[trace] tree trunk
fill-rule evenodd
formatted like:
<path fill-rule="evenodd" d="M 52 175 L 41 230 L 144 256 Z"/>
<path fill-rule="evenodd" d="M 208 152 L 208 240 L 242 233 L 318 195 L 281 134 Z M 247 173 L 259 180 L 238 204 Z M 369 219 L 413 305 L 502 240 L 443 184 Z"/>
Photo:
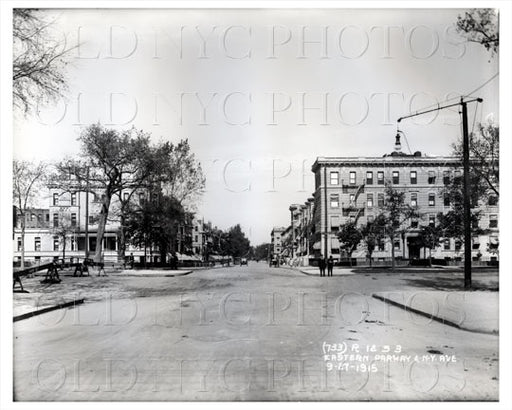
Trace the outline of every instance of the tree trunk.
<path fill-rule="evenodd" d="M 429 248 L 429 267 L 432 267 L 432 261 L 431 248 Z"/>
<path fill-rule="evenodd" d="M 62 252 L 63 258 L 63 262 L 65 262 L 65 256 L 66 244 L 67 240 L 66 242 L 66 238 L 64 235 L 63 240 L 63 254 Z"/>
<path fill-rule="evenodd" d="M 369 253 L 369 266 L 372 267 L 372 253 Z"/>
<path fill-rule="evenodd" d="M 392 271 L 396 270 L 395 269 L 395 255 L 394 240 L 394 236 L 390 237 L 391 241 L 391 251 L 392 267 Z"/>
<path fill-rule="evenodd" d="M 97 234 L 96 241 L 96 246 L 94 260 L 96 262 L 102 262 L 102 244 L 105 232 L 106 225 L 108 216 L 110 203 L 112 195 L 107 189 L 104 196 L 99 217 Z"/>
<path fill-rule="evenodd" d="M 121 211 L 120 222 L 119 240 L 118 247 L 118 262 L 124 262 L 126 254 L 126 247 L 125 226 L 126 221 L 125 219 L 124 210 Z"/>
<path fill-rule="evenodd" d="M 25 215 L 21 214 L 20 220 L 21 218 L 21 253 L 20 268 L 24 270 L 25 264 L 25 228 L 26 230 L 25 221 Z"/>

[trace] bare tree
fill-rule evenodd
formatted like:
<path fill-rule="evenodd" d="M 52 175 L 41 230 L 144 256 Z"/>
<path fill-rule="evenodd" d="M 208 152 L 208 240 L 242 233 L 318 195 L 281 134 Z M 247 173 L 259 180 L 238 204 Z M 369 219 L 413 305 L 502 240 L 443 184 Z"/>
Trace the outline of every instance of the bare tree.
<path fill-rule="evenodd" d="M 55 39 L 50 29 L 52 24 L 43 18 L 41 12 L 35 9 L 13 9 L 13 96 L 14 106 L 22 111 L 25 115 L 36 108 L 39 102 L 55 102 L 67 88 L 65 76 L 65 68 L 67 64 L 65 57 L 69 50 L 62 39 Z"/>
<path fill-rule="evenodd" d="M 21 234 L 21 268 L 24 268 L 25 246 L 26 214 L 28 209 L 32 206 L 38 191 L 43 183 L 46 172 L 46 165 L 43 163 L 33 163 L 26 161 L 13 160 L 13 201 L 19 215 Z"/>
<path fill-rule="evenodd" d="M 53 235 L 59 238 L 59 241 L 62 248 L 62 259 L 64 260 L 68 241 L 73 234 L 78 231 L 77 230 L 76 222 L 72 221 L 70 216 L 69 209 L 64 208 L 59 210 L 58 215 L 58 225 L 52 227 L 51 231 Z"/>

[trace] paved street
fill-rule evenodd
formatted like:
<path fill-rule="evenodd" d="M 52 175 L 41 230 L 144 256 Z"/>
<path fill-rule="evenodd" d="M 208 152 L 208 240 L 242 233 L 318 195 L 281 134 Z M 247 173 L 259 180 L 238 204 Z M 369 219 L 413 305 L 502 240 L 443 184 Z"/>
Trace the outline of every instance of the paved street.
<path fill-rule="evenodd" d="M 73 309 L 55 311 L 14 323 L 14 379 L 16 400 L 358 400 L 496 400 L 498 396 L 498 336 L 461 330 L 415 315 L 371 297 L 374 292 L 419 292 L 436 289 L 455 290 L 454 281 L 461 281 L 460 274 L 432 272 L 366 273 L 320 278 L 285 268 L 269 268 L 266 264 L 250 262 L 248 266 L 195 271 L 185 276 L 119 276 L 80 278 L 63 276 L 63 286 L 57 285 L 45 292 L 59 294 L 59 298 L 85 297 L 85 303 Z M 497 288 L 497 275 L 474 274 L 476 287 Z"/>

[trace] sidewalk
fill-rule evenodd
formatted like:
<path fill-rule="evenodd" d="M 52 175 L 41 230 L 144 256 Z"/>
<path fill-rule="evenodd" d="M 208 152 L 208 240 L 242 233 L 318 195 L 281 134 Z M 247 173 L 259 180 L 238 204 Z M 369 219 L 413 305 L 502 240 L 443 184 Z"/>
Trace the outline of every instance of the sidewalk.
<path fill-rule="evenodd" d="M 488 334 L 499 334 L 499 292 L 489 291 L 403 291 L 374 293 L 372 297 L 410 312 L 450 326 L 469 331 Z"/>
<path fill-rule="evenodd" d="M 193 272 L 193 269 L 180 269 L 176 270 L 164 269 L 126 269 L 119 272 L 111 273 L 111 276 L 124 276 L 145 277 L 143 276 L 152 277 L 169 277 L 184 276 L 189 274 Z"/>
<path fill-rule="evenodd" d="M 319 267 L 295 267 L 292 269 L 297 269 L 302 273 L 312 276 L 316 276 L 320 277 Z M 355 273 L 352 268 L 342 268 L 336 267 L 334 268 L 333 269 L 333 276 L 335 276 L 354 275 Z M 326 276 L 327 274 L 327 269 L 326 271 Z"/>

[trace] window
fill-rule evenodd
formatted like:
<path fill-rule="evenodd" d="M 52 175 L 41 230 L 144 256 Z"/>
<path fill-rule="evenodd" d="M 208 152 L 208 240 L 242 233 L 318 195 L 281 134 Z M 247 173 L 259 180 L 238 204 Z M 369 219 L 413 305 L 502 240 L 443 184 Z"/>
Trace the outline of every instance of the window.
<path fill-rule="evenodd" d="M 489 228 L 497 228 L 498 226 L 498 216 L 494 214 L 490 214 L 492 215 L 489 215 Z"/>
<path fill-rule="evenodd" d="M 436 175 L 435 171 L 432 170 L 428 172 L 428 184 L 435 184 L 436 176 Z"/>
<path fill-rule="evenodd" d="M 72 227 L 76 227 L 77 225 L 77 214 L 75 213 L 71 213 L 71 225 Z"/>
<path fill-rule="evenodd" d="M 337 216 L 331 216 L 330 220 L 331 224 L 331 231 L 338 231 L 339 229 L 340 221 L 339 216 L 335 215 Z"/>
<path fill-rule="evenodd" d="M 495 195 L 490 195 L 488 199 L 488 205 L 491 206 L 496 206 L 498 203 L 498 197 Z"/>
<path fill-rule="evenodd" d="M 59 239 L 58 237 L 54 237 L 53 240 L 53 249 L 54 251 L 58 251 L 59 249 Z"/>
<path fill-rule="evenodd" d="M 377 203 L 378 207 L 384 207 L 384 195 L 383 193 L 379 193 L 377 196 Z"/>
<path fill-rule="evenodd" d="M 198 227 L 196 224 L 195 228 L 194 228 L 197 233 L 198 231 Z"/>
<path fill-rule="evenodd" d="M 410 205 L 413 207 L 417 207 L 417 193 L 411 193 L 411 198 Z"/>
<path fill-rule="evenodd" d="M 339 195 L 335 194 L 331 194 L 330 199 L 330 204 L 331 208 L 338 208 L 339 206 Z"/>
<path fill-rule="evenodd" d="M 444 171 L 443 172 L 443 183 L 444 185 L 448 185 L 450 182 L 451 176 L 451 172 L 447 170 L 446 170 Z"/>
<path fill-rule="evenodd" d="M 474 250 L 478 250 L 480 247 L 480 242 L 479 244 L 478 240 L 473 239 L 472 248 Z"/>
<path fill-rule="evenodd" d="M 59 202 L 59 194 L 57 193 L 53 193 L 53 206 L 57 206 Z"/>
<path fill-rule="evenodd" d="M 49 213 L 47 214 L 45 214 L 45 218 L 46 222 L 49 222 L 50 221 L 50 217 Z"/>
<path fill-rule="evenodd" d="M 129 197 L 129 193 L 128 192 L 124 192 L 123 195 L 123 201 L 128 201 Z"/>
<path fill-rule="evenodd" d="M 373 194 L 369 193 L 368 195 L 367 193 L 367 206 L 368 208 L 372 208 L 373 206 Z"/>
<path fill-rule="evenodd" d="M 351 171 L 349 174 L 349 182 L 351 185 L 355 185 L 356 183 L 356 173 L 355 171 Z"/>
<path fill-rule="evenodd" d="M 353 205 L 355 201 L 355 194 L 350 194 L 349 197 L 349 201 L 350 205 Z"/>
<path fill-rule="evenodd" d="M 436 215 L 432 214 L 428 216 L 430 217 L 429 218 L 428 223 L 430 227 L 434 227 L 436 222 Z"/>
<path fill-rule="evenodd" d="M 450 239 L 448 238 L 444 240 L 444 250 L 450 250 L 451 248 L 451 246 Z"/>
<path fill-rule="evenodd" d="M 444 197 L 444 206 L 448 207 L 449 205 L 450 207 L 450 196 L 447 194 L 445 194 Z"/>
<path fill-rule="evenodd" d="M 371 171 L 367 171 L 366 174 L 366 184 L 369 185 L 373 185 L 373 172 Z"/>
<path fill-rule="evenodd" d="M 379 239 L 378 244 L 378 250 L 382 252 L 383 251 L 385 251 L 385 243 L 383 239 Z"/>
<path fill-rule="evenodd" d="M 455 170 L 454 174 L 454 178 L 455 180 L 459 180 L 459 182 L 462 177 L 462 172 L 459 170 Z"/>
<path fill-rule="evenodd" d="M 399 184 L 399 171 L 393 171 L 392 174 L 392 180 L 393 184 Z"/>
<path fill-rule="evenodd" d="M 417 218 L 411 218 L 411 223 L 410 227 L 413 228 L 418 228 L 418 222 Z"/>
<path fill-rule="evenodd" d="M 76 206 L 77 204 L 77 197 L 76 193 L 71 193 L 70 198 L 71 206 Z"/>
<path fill-rule="evenodd" d="M 33 212 L 31 215 L 31 221 L 35 221 L 36 217 L 36 216 Z"/>
<path fill-rule="evenodd" d="M 18 238 L 17 241 L 17 250 L 18 252 L 21 251 L 22 246 L 22 242 L 21 238 Z"/>
<path fill-rule="evenodd" d="M 195 237 L 194 241 L 197 242 L 198 242 L 198 235 L 195 235 Z"/>
<path fill-rule="evenodd" d="M 34 250 L 37 252 L 41 251 L 41 238 L 39 237 L 35 237 L 34 240 Z"/>
<path fill-rule="evenodd" d="M 335 171 L 331 172 L 330 173 L 330 184 L 333 185 L 338 185 L 339 183 L 339 172 Z"/>
<path fill-rule="evenodd" d="M 428 205 L 431 206 L 435 206 L 435 195 L 434 193 L 430 193 L 428 197 Z"/>
<path fill-rule="evenodd" d="M 395 250 L 400 250 L 400 242 L 399 240 L 395 240 L 394 242 L 394 246 Z"/>
<path fill-rule="evenodd" d="M 417 184 L 417 171 L 410 171 L 410 183 L 413 184 Z"/>
<path fill-rule="evenodd" d="M 53 227 L 58 227 L 59 225 L 59 215 L 55 213 L 54 215 L 53 213 Z"/>
<path fill-rule="evenodd" d="M 377 183 L 380 185 L 384 185 L 384 172 L 382 171 L 378 171 L 377 174 Z"/>
<path fill-rule="evenodd" d="M 459 240 L 455 240 L 455 251 L 459 251 L 461 250 L 462 242 Z"/>

